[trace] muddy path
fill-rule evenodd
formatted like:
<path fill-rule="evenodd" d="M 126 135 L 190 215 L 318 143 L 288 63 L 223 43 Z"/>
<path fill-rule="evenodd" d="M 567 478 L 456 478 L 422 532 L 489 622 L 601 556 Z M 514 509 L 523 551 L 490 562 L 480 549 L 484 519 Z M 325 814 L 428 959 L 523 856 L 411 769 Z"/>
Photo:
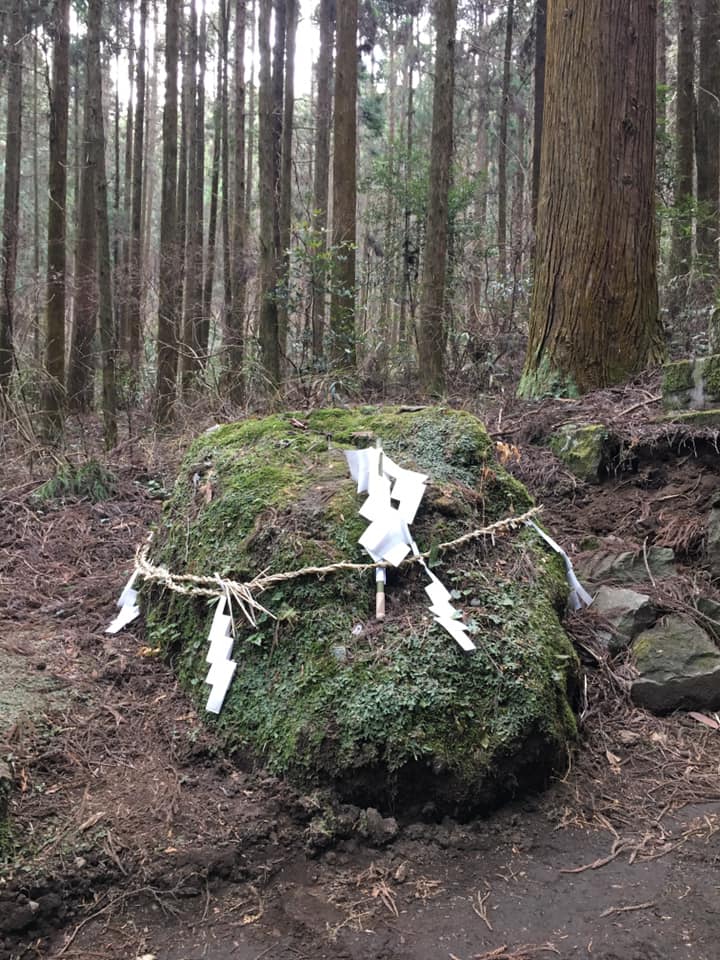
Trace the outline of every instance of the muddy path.
<path fill-rule="evenodd" d="M 227 758 L 154 650 L 146 647 L 141 623 L 112 638 L 103 633 L 139 542 L 159 513 L 158 491 L 173 479 L 181 443 L 126 445 L 110 464 L 118 480 L 110 498 L 95 504 L 71 501 L 40 504 L 31 496 L 38 484 L 18 458 L 7 472 L 0 509 L 0 758 L 9 761 L 13 783 L 10 805 L 14 848 L 0 868 L 0 957 L 155 958 L 162 960 L 363 958 L 409 960 L 529 960 L 540 957 L 658 960 L 669 957 L 715 960 L 720 956 L 720 733 L 682 714 L 659 719 L 633 707 L 622 689 L 624 664 L 599 657 L 592 614 L 568 622 L 586 666 L 587 695 L 583 705 L 582 738 L 564 776 L 540 796 L 521 799 L 491 816 L 465 824 L 445 821 L 406 822 L 387 809 L 365 833 L 322 828 L 327 797 L 301 794 L 241 757 Z M 694 447 L 659 446 L 642 384 L 608 400 L 610 414 L 642 404 L 623 418 L 624 430 L 648 437 L 648 451 L 628 470 L 592 488 L 575 480 L 533 439 L 569 410 L 561 404 L 491 412 L 499 439 L 522 450 L 516 470 L 546 506 L 545 523 L 569 551 L 580 554 L 585 537 L 613 534 L 632 542 L 673 542 L 678 551 L 678 577 L 653 585 L 669 607 L 686 603 L 699 582 L 712 589 L 701 562 L 698 538 L 678 536 L 702 517 L 719 484 L 720 464 L 707 437 Z"/>

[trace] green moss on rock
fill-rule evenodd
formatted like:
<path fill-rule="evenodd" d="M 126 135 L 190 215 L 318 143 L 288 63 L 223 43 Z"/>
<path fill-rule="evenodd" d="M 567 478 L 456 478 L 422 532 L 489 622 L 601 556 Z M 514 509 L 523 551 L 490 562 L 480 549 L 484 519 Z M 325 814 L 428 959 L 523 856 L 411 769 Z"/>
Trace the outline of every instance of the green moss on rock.
<path fill-rule="evenodd" d="M 607 455 L 611 445 L 606 427 L 601 424 L 589 424 L 567 423 L 558 431 L 549 437 L 548 444 L 552 450 L 571 472 L 586 482 L 593 483 L 599 482 L 602 469 L 606 464 Z"/>
<path fill-rule="evenodd" d="M 261 618 L 257 629 L 240 628 L 234 653 L 239 668 L 216 725 L 230 749 L 249 749 L 271 769 L 306 787 L 334 784 L 342 797 L 365 804 L 411 807 L 430 801 L 459 816 L 493 804 L 523 786 L 541 784 L 562 761 L 575 729 L 571 703 L 577 659 L 557 616 L 567 594 L 561 563 L 527 531 L 492 549 L 477 542 L 443 556 L 437 571 L 465 612 L 479 650 L 465 657 L 449 636 L 434 624 L 426 606 L 424 574 L 414 567 L 388 572 L 388 616 L 383 626 L 374 621 L 374 577 L 368 572 L 289 580 L 260 597 L 278 619 Z M 430 486 L 412 529 L 422 550 L 531 505 L 527 491 L 492 460 L 492 443 L 481 423 L 469 414 L 434 408 L 413 412 L 367 408 L 278 416 L 226 426 L 199 437 L 191 447 L 164 514 L 154 558 L 179 572 L 212 573 L 247 579 L 261 570 L 280 573 L 314 563 L 368 560 L 356 541 L 367 525 L 357 513 L 363 499 L 356 494 L 340 448 L 369 446 L 377 437 L 396 462 L 431 474 Z M 146 605 L 151 642 L 162 646 L 197 705 L 204 708 L 207 638 L 213 604 L 153 587 Z M 214 493 L 209 503 L 188 478 L 193 463 L 211 461 L 207 477 Z M 291 425 L 293 416 L 307 424 L 305 431 Z"/>

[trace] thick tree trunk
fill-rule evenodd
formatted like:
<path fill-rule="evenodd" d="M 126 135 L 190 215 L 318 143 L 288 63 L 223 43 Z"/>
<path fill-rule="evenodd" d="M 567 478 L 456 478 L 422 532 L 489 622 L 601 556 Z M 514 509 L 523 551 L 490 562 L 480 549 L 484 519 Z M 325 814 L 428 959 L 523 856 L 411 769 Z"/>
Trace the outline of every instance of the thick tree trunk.
<path fill-rule="evenodd" d="M 333 177 L 333 277 L 330 314 L 331 340 L 331 357 L 336 366 L 354 368 L 356 360 L 355 321 L 356 271 L 356 198 L 357 194 L 356 169 L 357 134 L 357 40 L 358 0 L 348 0 L 337 5 L 337 46 L 335 84 Z"/>
<path fill-rule="evenodd" d="M 137 58 L 137 95 L 134 131 L 131 224 L 130 249 L 130 290 L 128 324 L 128 341 L 132 380 L 137 383 L 140 362 L 143 290 L 142 223 L 142 199 L 145 121 L 146 63 L 146 47 L 148 0 L 140 0 L 140 41 Z"/>
<path fill-rule="evenodd" d="M 513 0 L 507 1 L 503 74 L 499 128 L 498 153 L 498 274 L 500 278 L 505 278 L 507 270 L 507 149 L 511 67 L 514 5 Z"/>
<path fill-rule="evenodd" d="M 163 157 L 162 166 L 158 318 L 156 400 L 155 417 L 157 425 L 166 425 L 172 416 L 176 392 L 178 364 L 179 290 L 182 252 L 177 242 L 178 66 L 180 0 L 166 0 L 165 51 L 165 100 L 163 114 Z"/>
<path fill-rule="evenodd" d="M 45 359 L 46 381 L 43 392 L 44 432 L 48 439 L 55 440 L 61 434 L 64 404 L 65 358 L 66 247 L 67 144 L 68 134 L 69 79 L 69 0 L 56 0 L 54 11 L 55 38 L 54 43 L 50 111 L 48 206 L 48 230 L 46 308 L 46 338 Z"/>
<path fill-rule="evenodd" d="M 234 163 L 234 193 L 231 289 L 231 309 L 227 318 L 226 340 L 227 344 L 227 371 L 230 396 L 233 402 L 240 404 L 244 399 L 244 337 L 246 286 L 246 261 L 245 245 L 246 241 L 245 182 L 245 68 L 246 0 L 236 0 L 234 94 L 234 120 L 235 140 Z"/>
<path fill-rule="evenodd" d="M 15 0 L 11 11 L 8 61 L 7 116 L 4 180 L 4 201 L 2 227 L 2 236 L 0 308 L 0 411 L 7 397 L 13 366 L 13 330 L 18 241 L 20 173 L 21 162 L 22 84 L 22 40 L 24 24 L 22 0 Z"/>
<path fill-rule="evenodd" d="M 546 55 L 546 32 L 547 0 L 536 0 L 535 11 L 535 49 L 534 82 L 533 150 L 532 165 L 532 225 L 534 231 L 537 223 L 537 212 L 539 193 L 541 150 L 544 106 L 545 67 Z"/>
<path fill-rule="evenodd" d="M 88 101 L 90 112 L 91 161 L 94 169 L 93 180 L 95 188 L 97 251 L 99 298 L 99 324 L 101 349 L 104 439 L 106 449 L 111 449 L 117 442 L 115 362 L 115 345 L 112 296 L 112 268 L 108 211 L 108 196 L 105 157 L 105 140 L 102 101 L 102 77 L 100 47 L 100 40 L 102 16 L 102 0 L 89 0 L 88 11 L 88 67 L 87 80 L 90 93 Z"/>
<path fill-rule="evenodd" d="M 260 0 L 259 11 L 258 42 L 260 57 L 259 96 L 259 177 L 260 211 L 260 300 L 259 335 L 262 367 L 268 384 L 274 388 L 280 381 L 280 361 L 278 335 L 278 316 L 276 295 L 277 267 L 275 226 L 277 221 L 275 186 L 276 155 L 274 131 L 274 108 L 270 48 L 270 27 L 272 0 Z"/>
<path fill-rule="evenodd" d="M 698 213 L 697 234 L 697 253 L 703 273 L 714 279 L 718 271 L 718 238 L 720 231 L 720 0 L 703 0 L 701 8 L 699 51 L 699 80 L 697 110 L 697 134 L 696 145 Z"/>
<path fill-rule="evenodd" d="M 654 188 L 655 82 L 655 5 L 638 0 L 579 0 L 568 17 L 565 0 L 549 0 L 545 111 L 535 273 L 528 352 L 520 390 L 521 395 L 574 394 L 625 380 L 660 358 L 664 349 L 657 299 Z"/>
<path fill-rule="evenodd" d="M 327 281 L 325 260 L 327 247 L 328 204 L 330 158 L 330 129 L 332 90 L 332 66 L 334 23 L 333 16 L 333 0 L 321 0 L 319 12 L 320 46 L 317 64 L 317 96 L 315 118 L 314 177 L 313 196 L 313 221 L 314 247 L 312 263 L 312 354 L 316 363 L 323 358 L 326 306 L 326 287 Z"/>
<path fill-rule="evenodd" d="M 673 221 L 671 271 L 674 276 L 689 274 L 692 263 L 693 189 L 694 155 L 694 38 L 692 5 L 691 0 L 677 0 L 678 32 L 676 122 L 674 217 Z"/>
<path fill-rule="evenodd" d="M 440 394 L 445 388 L 444 361 L 446 338 L 445 309 L 445 289 L 448 239 L 448 204 L 453 144 L 454 81 L 455 40 L 457 9 L 456 0 L 435 0 L 436 52 L 430 168 L 430 182 L 432 186 L 429 199 L 423 269 L 422 291 L 420 304 L 418 345 L 420 378 L 423 386 L 429 393 Z"/>
<path fill-rule="evenodd" d="M 91 157 L 91 142 L 90 89 L 88 85 L 85 95 L 82 147 L 79 163 L 81 170 L 76 239 L 73 322 L 70 352 L 68 360 L 67 393 L 69 409 L 76 412 L 87 412 L 92 408 L 94 392 L 94 369 L 95 361 L 93 345 L 95 335 L 98 303 L 97 270 L 97 246 L 95 224 L 95 192 L 94 169 Z M 88 62 L 90 55 L 88 35 Z"/>

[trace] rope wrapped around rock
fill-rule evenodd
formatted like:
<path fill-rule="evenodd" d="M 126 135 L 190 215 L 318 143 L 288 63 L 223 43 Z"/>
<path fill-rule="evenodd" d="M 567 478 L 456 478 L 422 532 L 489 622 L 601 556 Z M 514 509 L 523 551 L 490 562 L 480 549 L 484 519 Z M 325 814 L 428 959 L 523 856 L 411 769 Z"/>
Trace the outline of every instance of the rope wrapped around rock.
<path fill-rule="evenodd" d="M 227 597 L 236 603 L 249 623 L 255 627 L 258 613 L 264 613 L 273 618 L 273 614 L 258 601 L 255 595 L 263 592 L 273 585 L 302 577 L 313 576 L 321 577 L 344 571 L 364 572 L 390 566 L 386 562 L 371 563 L 338 562 L 324 566 L 308 566 L 292 571 L 270 574 L 264 571 L 250 581 L 242 582 L 220 577 L 217 573 L 212 575 L 177 574 L 170 571 L 167 567 L 153 563 L 148 557 L 152 541 L 152 536 L 137 550 L 135 558 L 135 572 L 148 581 L 157 583 L 176 593 L 193 596 Z M 520 515 L 501 519 L 485 527 L 473 530 L 453 540 L 440 544 L 436 549 L 441 552 L 457 548 L 473 540 L 489 537 L 493 542 L 496 535 L 515 530 L 540 513 L 543 507 L 534 507 Z M 407 558 L 399 566 L 404 567 L 424 561 L 430 556 L 431 550 Z"/>

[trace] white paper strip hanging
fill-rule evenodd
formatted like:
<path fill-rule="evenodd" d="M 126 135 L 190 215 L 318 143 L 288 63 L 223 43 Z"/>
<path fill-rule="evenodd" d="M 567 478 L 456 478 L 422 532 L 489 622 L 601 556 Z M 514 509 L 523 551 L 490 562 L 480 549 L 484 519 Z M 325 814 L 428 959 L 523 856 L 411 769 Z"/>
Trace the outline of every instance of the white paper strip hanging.
<path fill-rule="evenodd" d="M 525 523 L 535 530 L 548 546 L 563 558 L 566 569 L 566 576 L 570 590 L 569 591 L 568 603 L 572 610 L 578 610 L 592 604 L 592 598 L 579 581 L 576 575 L 571 561 L 567 553 L 547 534 L 536 524 L 531 519 Z"/>
<path fill-rule="evenodd" d="M 110 625 L 106 628 L 105 632 L 109 634 L 116 634 L 139 616 L 140 611 L 137 601 L 138 593 L 133 587 L 138 574 L 134 572 L 123 589 L 117 602 L 119 608 L 119 612 Z"/>

